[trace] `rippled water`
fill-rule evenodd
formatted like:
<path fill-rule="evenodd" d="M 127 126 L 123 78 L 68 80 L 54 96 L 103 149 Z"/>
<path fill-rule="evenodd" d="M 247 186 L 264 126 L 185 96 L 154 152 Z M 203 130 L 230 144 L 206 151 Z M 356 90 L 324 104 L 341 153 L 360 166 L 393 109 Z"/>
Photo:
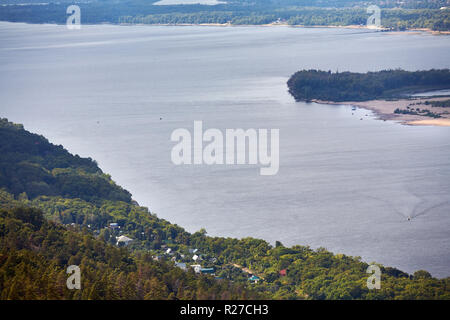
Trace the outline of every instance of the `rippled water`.
<path fill-rule="evenodd" d="M 148 206 L 159 215 L 192 231 L 205 227 L 211 235 L 239 237 L 250 236 L 282 241 L 286 245 L 301 244 L 362 257 L 366 261 L 377 261 L 410 272 L 425 268 L 438 277 L 450 276 L 450 128 L 406 126 L 378 120 L 367 110 L 352 111 L 351 107 L 296 103 L 287 92 L 286 82 L 290 74 L 303 67 L 333 70 L 365 71 L 399 67 L 410 70 L 449 67 L 450 37 L 425 34 L 395 34 L 339 29 L 268 27 L 219 27 L 83 26 L 81 30 L 68 30 L 63 26 L 0 23 L 0 115 L 24 124 L 27 129 L 43 134 L 55 143 L 62 144 L 72 152 L 97 159 L 103 170 L 131 192 L 140 204 Z M 202 120 L 205 128 L 280 128 L 280 170 L 277 176 L 260 176 L 258 166 L 174 166 L 170 159 L 172 131 L 177 128 L 192 129 L 194 120 Z"/>

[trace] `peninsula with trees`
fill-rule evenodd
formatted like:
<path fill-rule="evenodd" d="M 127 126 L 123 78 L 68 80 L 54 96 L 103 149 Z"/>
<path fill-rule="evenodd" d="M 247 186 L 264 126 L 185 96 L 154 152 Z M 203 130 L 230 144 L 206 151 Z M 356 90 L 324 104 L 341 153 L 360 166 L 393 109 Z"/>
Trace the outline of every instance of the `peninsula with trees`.
<path fill-rule="evenodd" d="M 403 123 L 418 125 L 435 125 L 450 126 L 450 113 L 448 107 L 448 94 L 445 90 L 450 89 L 450 69 L 415 71 L 397 70 L 385 70 L 364 73 L 312 70 L 302 70 L 295 73 L 290 77 L 287 83 L 290 94 L 298 101 L 314 102 L 332 104 L 347 104 L 372 110 L 383 120 L 397 120 Z M 420 97 L 420 93 L 444 90 L 441 97 L 438 93 L 433 97 Z"/>

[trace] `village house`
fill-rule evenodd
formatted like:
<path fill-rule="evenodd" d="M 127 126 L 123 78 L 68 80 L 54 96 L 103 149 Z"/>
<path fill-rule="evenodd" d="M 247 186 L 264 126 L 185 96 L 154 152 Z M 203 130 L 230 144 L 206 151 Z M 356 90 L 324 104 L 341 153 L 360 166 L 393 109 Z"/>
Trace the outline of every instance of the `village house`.
<path fill-rule="evenodd" d="M 193 268 L 195 273 L 200 273 L 201 267 L 201 265 L 197 265 L 199 264 L 195 265 L 190 265 L 192 266 L 189 266 Z"/>
<path fill-rule="evenodd" d="M 191 260 L 198 261 L 202 260 L 200 255 L 195 255 L 191 258 L 193 259 Z"/>
<path fill-rule="evenodd" d="M 117 244 L 118 246 L 121 245 L 127 246 L 129 243 L 133 241 L 134 240 L 130 238 L 122 235 L 123 236 L 120 236 L 116 238 L 117 240 Z"/>
<path fill-rule="evenodd" d="M 213 268 L 201 268 L 200 271 L 200 273 L 205 274 L 215 275 L 215 269 Z"/>
<path fill-rule="evenodd" d="M 258 283 L 259 280 L 260 282 L 260 278 L 258 276 L 252 275 L 252 276 L 248 278 L 248 281 L 255 283 L 254 284 Z"/>
<path fill-rule="evenodd" d="M 110 223 L 109 226 L 109 228 L 115 230 L 113 229 L 118 229 L 121 227 L 117 224 L 119 223 Z"/>

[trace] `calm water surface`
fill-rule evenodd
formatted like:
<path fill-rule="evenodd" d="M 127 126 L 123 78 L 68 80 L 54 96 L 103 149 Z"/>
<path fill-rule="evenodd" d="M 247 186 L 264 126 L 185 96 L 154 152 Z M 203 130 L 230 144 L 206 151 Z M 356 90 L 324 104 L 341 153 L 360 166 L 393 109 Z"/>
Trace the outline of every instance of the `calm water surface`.
<path fill-rule="evenodd" d="M 425 34 L 395 34 L 339 29 L 268 27 L 226 27 L 85 26 L 80 30 L 66 30 L 65 26 L 0 23 L 0 115 L 25 125 L 27 129 L 44 135 L 57 144 L 62 144 L 72 152 L 96 159 L 104 171 L 112 174 L 114 180 L 132 192 L 135 199 L 159 215 L 192 231 L 205 227 L 209 234 L 234 237 L 250 236 L 282 241 L 286 245 L 303 244 L 361 257 L 368 262 L 375 261 L 410 272 L 425 268 L 438 277 L 450 276 L 450 128 L 405 126 L 392 122 L 378 121 L 369 111 L 358 110 L 352 115 L 351 107 L 296 103 L 287 92 L 286 81 L 294 71 L 305 68 L 360 72 L 398 67 L 410 70 L 450 67 L 450 37 Z M 177 128 L 192 129 L 194 120 L 203 120 L 204 128 L 280 128 L 280 170 L 277 176 L 260 176 L 258 166 L 174 166 L 170 159 L 171 148 L 170 133 Z"/>

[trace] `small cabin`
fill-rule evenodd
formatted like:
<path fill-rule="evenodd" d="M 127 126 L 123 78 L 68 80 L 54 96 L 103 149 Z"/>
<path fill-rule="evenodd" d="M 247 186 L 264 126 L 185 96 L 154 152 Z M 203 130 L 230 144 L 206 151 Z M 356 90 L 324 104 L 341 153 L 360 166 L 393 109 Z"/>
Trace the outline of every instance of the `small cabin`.
<path fill-rule="evenodd" d="M 191 265 L 191 266 L 194 270 L 195 273 L 200 273 L 201 267 L 201 265 Z"/>
<path fill-rule="evenodd" d="M 215 274 L 215 269 L 213 268 L 201 268 L 200 271 L 200 273 L 204 274 L 208 274 L 213 275 Z"/>
<path fill-rule="evenodd" d="M 134 240 L 130 238 L 122 235 L 122 236 L 116 238 L 117 240 L 117 244 L 118 246 L 121 245 L 127 246 L 129 243 L 133 241 Z"/>

